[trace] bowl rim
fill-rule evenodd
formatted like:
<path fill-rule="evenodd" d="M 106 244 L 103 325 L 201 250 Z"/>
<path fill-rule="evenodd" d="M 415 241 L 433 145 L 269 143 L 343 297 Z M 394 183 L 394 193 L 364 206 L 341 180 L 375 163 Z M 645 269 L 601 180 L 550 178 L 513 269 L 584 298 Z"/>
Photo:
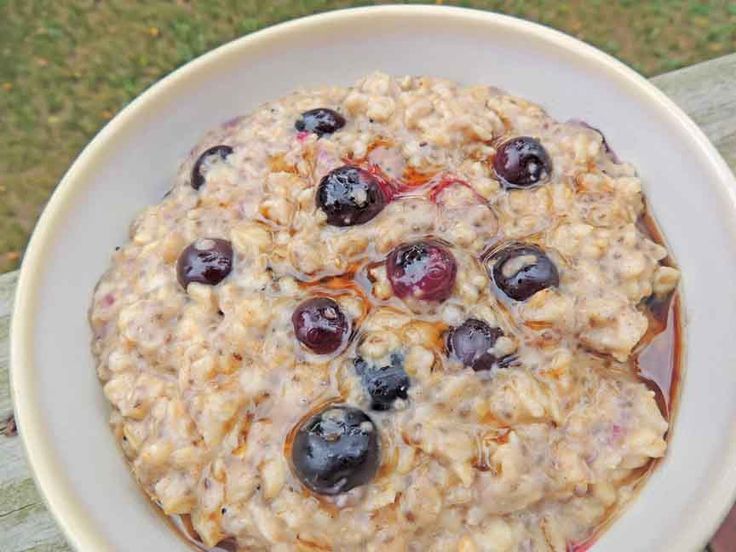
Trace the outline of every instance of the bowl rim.
<path fill-rule="evenodd" d="M 624 81 L 648 104 L 656 105 L 688 132 L 719 178 L 714 188 L 736 212 L 736 179 L 723 159 L 700 128 L 669 98 L 646 79 L 622 62 L 592 46 L 562 32 L 536 23 L 493 12 L 466 8 L 432 5 L 382 5 L 335 10 L 286 21 L 235 39 L 203 54 L 173 71 L 149 87 L 126 106 L 94 136 L 71 165 L 52 194 L 35 227 L 25 253 L 17 283 L 10 333 L 10 379 L 11 395 L 25 453 L 36 485 L 47 507 L 69 543 L 77 550 L 101 550 L 109 548 L 109 543 L 86 517 L 71 488 L 54 474 L 58 471 L 45 440 L 42 408 L 34 401 L 33 320 L 25 314 L 34 311 L 45 252 L 48 248 L 55 228 L 81 192 L 79 182 L 95 168 L 95 158 L 105 150 L 108 139 L 124 129 L 171 90 L 183 84 L 186 78 L 211 63 L 219 61 L 236 51 L 258 48 L 266 43 L 293 33 L 336 24 L 349 19 L 385 16 L 409 18 L 417 16 L 446 18 L 498 26 L 556 45 L 576 55 L 593 61 L 602 69 Z M 712 486 L 704 517 L 709 521 L 698 525 L 688 524 L 681 528 L 680 543 L 684 549 L 702 548 L 725 517 L 736 498 L 736 439 L 732 439 L 723 464 L 726 468 L 719 476 L 721 484 Z"/>

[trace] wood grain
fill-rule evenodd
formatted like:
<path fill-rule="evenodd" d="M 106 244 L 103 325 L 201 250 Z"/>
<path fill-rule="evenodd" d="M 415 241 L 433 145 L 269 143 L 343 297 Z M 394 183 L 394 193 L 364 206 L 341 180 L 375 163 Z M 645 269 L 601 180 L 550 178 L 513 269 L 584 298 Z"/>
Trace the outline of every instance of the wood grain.
<path fill-rule="evenodd" d="M 52 518 L 47 511 L 37 491 L 25 461 L 21 442 L 19 436 L 5 436 L 6 422 L 12 414 L 8 377 L 9 346 L 8 339 L 12 299 L 17 278 L 17 272 L 0 275 L 0 551 L 7 552 L 33 551 L 38 552 L 53 552 L 70 550 Z"/>
<path fill-rule="evenodd" d="M 46 509 L 36 489 L 25 461 L 19 437 L 4 436 L 5 420 L 12 414 L 8 383 L 8 338 L 12 298 L 17 278 L 17 272 L 0 275 L 0 550 L 4 552 L 53 552 L 70 550 Z M 736 172 L 736 53 L 657 77 L 651 81 L 682 107 L 704 131 L 719 150 L 732 169 Z M 720 551 L 736 549 L 736 518 L 735 514 L 730 516 L 732 527 L 724 526 L 712 546 Z"/>
<path fill-rule="evenodd" d="M 652 82 L 677 103 L 706 133 L 734 172 L 736 172 L 736 54 L 732 54 L 653 78 Z"/>

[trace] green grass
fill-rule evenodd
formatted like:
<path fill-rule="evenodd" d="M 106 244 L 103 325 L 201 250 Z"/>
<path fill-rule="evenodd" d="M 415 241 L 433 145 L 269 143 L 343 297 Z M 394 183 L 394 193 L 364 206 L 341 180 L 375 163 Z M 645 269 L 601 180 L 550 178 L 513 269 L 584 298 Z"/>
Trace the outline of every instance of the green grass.
<path fill-rule="evenodd" d="M 36 219 L 56 183 L 85 143 L 122 107 L 145 88 L 177 66 L 226 41 L 280 21 L 312 13 L 371 2 L 316 0 L 285 1 L 233 0 L 171 1 L 147 0 L 0 0 L 0 273 L 15 268 Z M 736 50 L 736 6 L 728 0 L 701 2 L 682 0 L 637 1 L 581 0 L 562 2 L 551 0 L 446 1 L 445 3 L 500 11 L 553 26 L 605 49 L 646 75 L 653 75 Z"/>

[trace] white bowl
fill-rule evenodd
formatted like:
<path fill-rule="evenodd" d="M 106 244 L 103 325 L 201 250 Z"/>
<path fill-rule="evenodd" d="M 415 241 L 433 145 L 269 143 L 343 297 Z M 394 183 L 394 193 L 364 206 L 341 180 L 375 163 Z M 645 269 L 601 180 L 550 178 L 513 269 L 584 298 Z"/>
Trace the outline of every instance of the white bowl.
<path fill-rule="evenodd" d="M 38 486 L 69 541 L 79 550 L 184 550 L 187 546 L 164 522 L 137 487 L 107 426 L 108 412 L 89 349 L 87 311 L 93 287 L 106 266 L 114 246 L 126 240 L 128 223 L 144 206 L 160 201 L 183 157 L 208 128 L 300 86 L 350 82 L 371 70 L 443 76 L 469 83 L 490 83 L 542 104 L 558 119 L 582 118 L 603 129 L 619 155 L 637 165 L 655 213 L 682 268 L 687 325 L 684 385 L 668 455 L 634 502 L 594 546 L 600 551 L 690 551 L 704 545 L 734 499 L 736 487 L 736 348 L 734 342 L 736 291 L 736 182 L 722 159 L 695 124 L 651 84 L 616 60 L 568 36 L 540 26 L 491 13 L 450 8 L 389 6 L 334 12 L 286 23 L 232 42 L 183 67 L 148 90 L 110 122 L 79 157 L 56 190 L 36 228 L 20 274 L 12 331 L 12 389 L 22 437 Z"/>

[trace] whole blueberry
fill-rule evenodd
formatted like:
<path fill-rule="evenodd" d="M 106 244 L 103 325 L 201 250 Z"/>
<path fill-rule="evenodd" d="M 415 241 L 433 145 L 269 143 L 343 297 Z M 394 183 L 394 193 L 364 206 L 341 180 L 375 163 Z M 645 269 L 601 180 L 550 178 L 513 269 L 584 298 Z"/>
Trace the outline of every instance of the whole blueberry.
<path fill-rule="evenodd" d="M 365 170 L 355 166 L 345 165 L 331 171 L 321 179 L 317 190 L 316 199 L 317 207 L 326 214 L 328 224 L 342 227 L 362 224 L 371 220 L 385 207 L 387 200 L 377 177 Z"/>
<path fill-rule="evenodd" d="M 391 357 L 390 364 L 385 366 L 372 366 L 361 358 L 354 359 L 354 367 L 361 380 L 362 385 L 371 400 L 371 409 L 379 411 L 389 410 L 397 399 L 407 399 L 410 386 L 410 380 L 403 367 L 403 356 L 394 353 Z"/>
<path fill-rule="evenodd" d="M 492 255 L 490 259 L 492 266 L 492 278 L 498 288 L 510 298 L 519 301 L 524 301 L 539 291 L 559 285 L 559 274 L 556 266 L 541 248 L 530 244 L 514 243 L 504 247 Z"/>
<path fill-rule="evenodd" d="M 457 272 L 457 264 L 453 255 L 447 248 L 433 241 L 424 240 L 400 245 L 388 255 L 386 263 L 387 276 L 392 287 L 394 294 L 400 298 L 411 297 L 427 301 L 444 301 L 452 294 Z"/>
<path fill-rule="evenodd" d="M 195 282 L 213 286 L 218 284 L 231 272 L 233 261 L 233 251 L 231 243 L 226 240 L 215 238 L 202 238 L 192 243 L 181 252 L 177 262 L 177 277 L 180 284 L 186 289 L 189 283 Z"/>
<path fill-rule="evenodd" d="M 295 334 L 298 340 L 312 351 L 318 354 L 326 354 L 331 353 L 339 349 L 348 333 L 349 327 L 348 320 L 337 302 L 329 297 L 313 297 L 300 304 L 292 314 L 292 322 Z"/>
<path fill-rule="evenodd" d="M 485 322 L 481 320 L 470 318 L 458 326 L 451 329 L 447 337 L 447 349 L 449 354 L 457 359 L 465 366 L 470 367 L 475 371 L 490 370 L 496 365 L 498 360 L 492 351 L 497 339 L 503 335 L 501 328 L 492 328 Z"/>
<path fill-rule="evenodd" d="M 304 112 L 296 121 L 294 127 L 301 132 L 308 132 L 313 133 L 320 137 L 324 135 L 331 134 L 339 130 L 346 124 L 346 120 L 340 113 L 328 108 L 316 108 Z"/>
<path fill-rule="evenodd" d="M 549 178 L 552 171 L 552 162 L 547 152 L 540 142 L 534 138 L 526 136 L 520 136 L 504 142 L 497 150 L 493 163 L 494 172 L 505 188 L 528 188 Z"/>
<path fill-rule="evenodd" d="M 199 156 L 192 169 L 190 181 L 191 186 L 196 190 L 205 184 L 207 171 L 211 168 L 212 165 L 226 159 L 230 155 L 233 153 L 233 148 L 227 145 L 217 145 L 207 149 Z"/>
<path fill-rule="evenodd" d="M 378 430 L 372 420 L 360 409 L 345 405 L 331 405 L 305 421 L 297 428 L 291 451 L 292 463 L 297 476 L 302 483 L 316 493 L 326 495 L 337 495 L 369 482 L 376 474 L 380 461 Z"/>

